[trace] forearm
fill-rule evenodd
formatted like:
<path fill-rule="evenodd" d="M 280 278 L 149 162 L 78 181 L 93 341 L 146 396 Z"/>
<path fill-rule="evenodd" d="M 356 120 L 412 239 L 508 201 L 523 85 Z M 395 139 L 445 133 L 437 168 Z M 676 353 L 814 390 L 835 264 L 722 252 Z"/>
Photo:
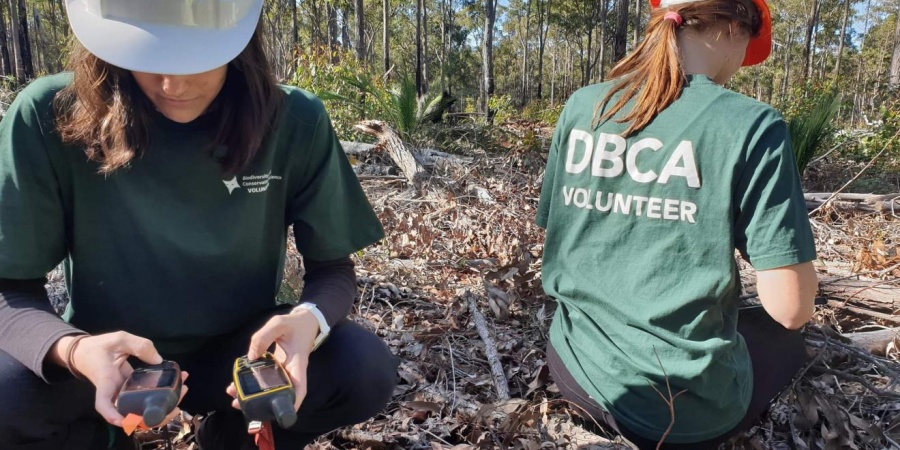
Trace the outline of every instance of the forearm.
<path fill-rule="evenodd" d="M 767 313 L 775 320 L 788 329 L 796 329 L 801 327 L 811 319 L 814 311 L 814 299 L 818 286 L 815 272 L 812 263 L 809 262 L 776 269 L 757 272 L 757 286 L 760 300 Z"/>
<path fill-rule="evenodd" d="M 345 318 L 349 313 L 356 295 L 356 277 L 353 263 L 348 256 L 337 260 L 324 262 L 308 260 L 304 260 L 306 271 L 304 278 L 304 287 L 300 301 L 315 304 L 324 316 L 327 323 L 332 327 Z"/>
<path fill-rule="evenodd" d="M 0 279 L 0 348 L 46 381 L 48 377 L 45 371 L 45 362 L 65 367 L 63 360 L 65 356 L 62 352 L 70 338 L 65 337 L 84 333 L 62 320 L 53 310 L 43 286 L 44 280 L 16 280 Z"/>

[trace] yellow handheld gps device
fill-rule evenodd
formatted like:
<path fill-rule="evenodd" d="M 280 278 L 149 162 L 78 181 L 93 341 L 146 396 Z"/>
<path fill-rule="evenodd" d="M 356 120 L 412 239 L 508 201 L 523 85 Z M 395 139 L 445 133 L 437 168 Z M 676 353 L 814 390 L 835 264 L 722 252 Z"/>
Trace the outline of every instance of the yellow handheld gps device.
<path fill-rule="evenodd" d="M 294 408 L 295 392 L 289 376 L 283 366 L 274 358 L 272 354 L 267 352 L 257 360 L 251 361 L 244 355 L 235 360 L 233 371 L 233 378 L 239 404 L 246 418 L 251 421 L 259 421 L 263 422 L 274 420 L 283 428 L 288 428 L 296 422 L 297 416 Z"/>
<path fill-rule="evenodd" d="M 116 401 L 116 408 L 122 415 L 135 414 L 143 417 L 144 424 L 152 428 L 160 425 L 166 416 L 173 411 L 179 400 L 182 385 L 181 370 L 177 363 L 173 361 L 164 361 L 160 364 L 138 367 L 134 369 L 131 375 L 125 382 L 121 388 Z"/>

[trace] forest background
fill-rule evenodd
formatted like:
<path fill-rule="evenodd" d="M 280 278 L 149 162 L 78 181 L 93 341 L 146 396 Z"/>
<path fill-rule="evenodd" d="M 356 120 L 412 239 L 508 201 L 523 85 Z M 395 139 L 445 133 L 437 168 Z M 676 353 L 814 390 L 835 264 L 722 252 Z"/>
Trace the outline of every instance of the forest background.
<path fill-rule="evenodd" d="M 360 119 L 406 118 L 393 126 L 413 132 L 416 111 L 424 112 L 430 100 L 456 100 L 449 110 L 463 118 L 476 118 L 490 108 L 492 122 L 520 118 L 553 125 L 566 98 L 579 87 L 599 81 L 641 39 L 650 6 L 642 0 L 270 0 L 265 3 L 264 17 L 275 70 L 281 80 L 324 95 L 343 139 L 355 138 L 352 126 Z M 806 114 L 827 94 L 839 99 L 833 129 L 845 130 L 844 153 L 864 158 L 879 150 L 900 122 L 897 90 L 900 84 L 900 0 L 772 0 L 774 46 L 772 56 L 763 64 L 740 71 L 728 87 L 775 106 L 789 118 Z M 64 70 L 67 40 L 71 38 L 62 0 L 1 0 L 0 5 L 0 71 L 7 93 L 40 75 Z M 385 99 L 390 92 L 414 94 L 420 107 L 385 105 L 363 99 L 379 90 Z M 898 144 L 888 152 L 896 156 Z"/>
<path fill-rule="evenodd" d="M 543 294 L 539 278 L 543 234 L 532 222 L 551 131 L 569 94 L 601 79 L 641 38 L 650 11 L 645 0 L 267 0 L 263 14 L 273 67 L 280 81 L 310 90 L 324 99 L 342 141 L 380 141 L 350 155 L 364 188 L 390 237 L 357 256 L 360 293 L 353 317 L 376 331 L 402 359 L 400 384 L 386 412 L 364 424 L 320 438 L 316 448 L 445 449 L 623 448 L 613 435 L 599 436 L 579 428 L 578 413 L 559 399 L 542 354 L 555 303 Z M 804 332 L 812 361 L 759 425 L 729 444 L 728 448 L 817 448 L 900 449 L 900 221 L 900 0 L 771 0 L 774 45 L 771 57 L 762 64 L 741 70 L 727 87 L 775 106 L 790 123 L 819 254 L 820 294 L 827 302 Z M 65 69 L 66 44 L 71 37 L 62 0 L 0 0 L 0 114 L 29 80 Z M 297 257 L 289 259 L 280 301 L 296 301 L 302 286 L 302 270 Z M 58 308 L 65 300 L 65 284 L 58 269 L 47 286 Z M 423 167 L 397 165 L 395 149 L 411 150 Z M 753 287 L 752 269 L 742 265 L 743 286 Z M 177 449 L 194 449 L 189 433 L 182 433 Z M 372 124 L 377 119 L 396 129 L 396 135 Z M 426 182 L 410 174 L 424 169 Z"/>

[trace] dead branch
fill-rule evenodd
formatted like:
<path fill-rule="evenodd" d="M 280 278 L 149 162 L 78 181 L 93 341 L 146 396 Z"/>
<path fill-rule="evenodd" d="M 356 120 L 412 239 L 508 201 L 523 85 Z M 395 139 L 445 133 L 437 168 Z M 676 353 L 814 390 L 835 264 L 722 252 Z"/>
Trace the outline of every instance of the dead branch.
<path fill-rule="evenodd" d="M 848 333 L 844 335 L 855 345 L 876 355 L 883 356 L 885 355 L 887 345 L 891 342 L 900 337 L 900 328 L 892 328 L 877 331 L 867 332 Z"/>
<path fill-rule="evenodd" d="M 899 129 L 885 144 L 881 151 L 875 155 L 863 169 L 849 181 L 834 193 L 818 207 L 811 211 L 808 215 L 812 216 L 824 206 L 833 200 L 834 198 L 848 187 L 866 172 L 891 145 L 900 133 Z"/>
<path fill-rule="evenodd" d="M 804 196 L 808 210 L 815 210 L 823 205 L 827 202 L 832 202 L 833 205 L 843 208 L 857 210 L 867 212 L 888 212 L 900 210 L 900 193 L 887 195 L 865 194 L 841 193 L 806 193 Z"/>
<path fill-rule="evenodd" d="M 345 428 L 339 430 L 337 433 L 340 438 L 355 444 L 372 448 L 388 448 L 388 445 L 384 444 L 385 436 L 381 433 L 375 433 L 352 428 Z"/>
<path fill-rule="evenodd" d="M 900 324 L 900 318 L 890 314 L 882 313 L 866 308 L 862 308 L 848 305 L 845 302 L 830 300 L 828 305 L 839 309 L 843 309 L 854 313 L 867 316 L 873 318 L 888 321 L 893 323 Z"/>
<path fill-rule="evenodd" d="M 839 352 L 847 354 L 873 365 L 894 379 L 900 380 L 900 371 L 894 363 L 873 355 L 867 351 L 859 348 L 849 343 L 840 342 L 846 337 L 838 333 L 837 334 L 841 339 L 830 339 L 828 334 L 824 328 L 812 325 L 805 328 L 805 334 L 808 344 L 820 342 L 823 349 L 831 346 L 839 348 Z"/>
<path fill-rule="evenodd" d="M 491 336 L 488 326 L 484 317 L 478 308 L 477 303 L 477 296 L 467 290 L 464 296 L 468 303 L 468 307 L 478 332 L 485 345 L 485 351 L 491 370 L 492 375 L 499 400 L 508 400 L 510 397 L 507 379 L 498 355 L 495 342 Z"/>
<path fill-rule="evenodd" d="M 856 382 L 860 384 L 870 391 L 882 397 L 896 398 L 900 399 L 900 393 L 877 388 L 862 376 L 850 374 L 837 370 L 819 366 L 810 367 L 810 371 L 816 373 L 833 375 L 846 381 Z"/>
<path fill-rule="evenodd" d="M 383 122 L 375 120 L 367 120 L 361 122 L 354 126 L 354 129 L 377 138 L 380 145 L 384 145 L 389 155 L 400 171 L 407 179 L 410 184 L 414 183 L 423 177 L 425 172 L 423 167 L 406 147 L 398 135 L 390 126 Z"/>

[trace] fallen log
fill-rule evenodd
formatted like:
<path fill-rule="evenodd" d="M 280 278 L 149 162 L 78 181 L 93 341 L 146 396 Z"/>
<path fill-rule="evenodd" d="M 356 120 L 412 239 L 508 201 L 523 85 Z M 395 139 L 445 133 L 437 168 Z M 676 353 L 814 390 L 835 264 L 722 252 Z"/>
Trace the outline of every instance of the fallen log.
<path fill-rule="evenodd" d="M 868 332 L 859 332 L 843 334 L 850 340 L 852 344 L 873 354 L 880 356 L 884 356 L 888 345 L 896 339 L 900 339 L 900 328 L 889 328 L 883 330 Z"/>
<path fill-rule="evenodd" d="M 820 207 L 829 201 L 834 205 L 840 208 L 853 209 L 868 212 L 878 212 L 900 214 L 900 193 L 883 195 L 871 194 L 864 194 L 842 193 L 835 195 L 831 193 L 806 193 L 804 196 L 808 210 L 813 210 Z"/>
<path fill-rule="evenodd" d="M 470 163 L 474 161 L 474 158 L 455 155 L 430 148 L 424 148 L 420 149 L 412 148 L 408 150 L 423 167 L 428 168 L 439 166 L 446 164 L 455 164 Z M 345 154 L 359 157 L 378 148 L 378 145 L 367 143 L 351 141 L 341 141 Z"/>
<path fill-rule="evenodd" d="M 383 122 L 374 120 L 367 120 L 361 122 L 354 126 L 354 129 L 377 138 L 380 145 L 383 145 L 390 157 L 397 166 L 400 171 L 406 178 L 410 184 L 414 184 L 420 181 L 423 177 L 425 172 L 423 167 L 406 147 L 398 135 L 390 126 Z"/>
<path fill-rule="evenodd" d="M 882 314 L 892 315 L 900 310 L 900 287 L 897 280 L 883 282 L 862 280 L 853 278 L 834 278 L 822 279 L 819 284 L 822 295 L 829 299 L 829 305 L 836 306 L 844 305 L 867 308 Z"/>

